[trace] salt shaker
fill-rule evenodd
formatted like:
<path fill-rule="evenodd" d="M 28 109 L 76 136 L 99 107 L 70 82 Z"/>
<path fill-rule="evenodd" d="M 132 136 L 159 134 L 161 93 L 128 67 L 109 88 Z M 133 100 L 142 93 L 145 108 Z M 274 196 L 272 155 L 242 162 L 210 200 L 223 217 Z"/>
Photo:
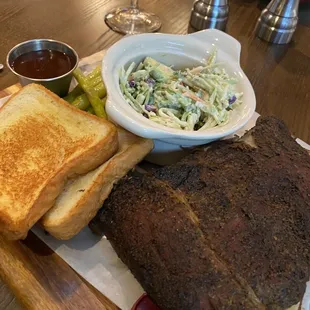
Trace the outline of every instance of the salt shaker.
<path fill-rule="evenodd" d="M 257 36 L 264 40 L 272 43 L 281 44 L 285 44 L 290 42 L 295 31 L 297 26 L 298 20 L 298 14 L 299 0 L 272 0 L 268 5 L 262 12 L 257 22 L 255 31 Z"/>
<path fill-rule="evenodd" d="M 228 18 L 228 14 L 229 10 L 227 0 L 199 0 L 194 3 L 191 14 L 190 25 L 197 30 L 200 30 L 208 28 L 213 28 L 221 30 L 225 30 Z"/>

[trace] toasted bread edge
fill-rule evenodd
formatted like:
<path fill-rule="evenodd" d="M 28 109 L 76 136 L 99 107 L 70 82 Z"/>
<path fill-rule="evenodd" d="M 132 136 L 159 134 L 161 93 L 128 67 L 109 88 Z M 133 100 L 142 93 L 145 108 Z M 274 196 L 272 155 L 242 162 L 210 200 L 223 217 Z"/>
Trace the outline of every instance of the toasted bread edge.
<path fill-rule="evenodd" d="M 11 218 L 4 213 L 0 211 L 0 233 L 10 240 L 16 240 L 26 238 L 28 232 L 31 228 L 53 205 L 56 198 L 60 194 L 64 187 L 67 179 L 90 171 L 94 169 L 114 155 L 117 150 L 118 146 L 117 131 L 115 125 L 114 125 L 106 120 L 102 119 L 83 111 L 77 109 L 41 85 L 35 84 L 30 84 L 24 87 L 36 87 L 46 92 L 61 104 L 64 104 L 75 113 L 80 113 L 99 122 L 103 122 L 107 127 L 107 134 L 96 144 L 86 151 L 80 156 L 71 160 L 64 165 L 44 187 L 38 195 L 30 208 L 26 218 L 21 218 L 13 222 Z M 0 112 L 8 103 L 24 89 L 22 89 L 16 93 L 0 108 Z"/>
<path fill-rule="evenodd" d="M 73 237 L 81 231 L 90 221 L 101 207 L 106 198 L 108 197 L 113 188 L 113 186 L 117 181 L 123 177 L 153 149 L 153 141 L 151 140 L 140 138 L 142 139 L 129 146 L 120 153 L 115 154 L 115 158 L 118 162 L 114 162 L 112 157 L 110 161 L 103 165 L 101 172 L 92 183 L 93 185 L 85 191 L 78 203 L 60 221 L 56 222 L 44 216 L 41 221 L 43 228 L 56 238 L 62 240 L 67 240 Z"/>

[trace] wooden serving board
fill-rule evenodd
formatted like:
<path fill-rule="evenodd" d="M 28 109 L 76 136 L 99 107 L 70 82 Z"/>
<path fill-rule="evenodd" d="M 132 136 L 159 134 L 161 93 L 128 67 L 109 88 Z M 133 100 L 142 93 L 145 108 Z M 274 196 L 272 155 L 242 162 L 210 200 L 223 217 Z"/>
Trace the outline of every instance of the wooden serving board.
<path fill-rule="evenodd" d="M 87 282 L 80 278 L 76 272 L 45 244 L 31 232 L 30 232 L 25 241 L 8 241 L 0 236 L 0 277 L 9 287 L 21 304 L 28 309 L 44 309 L 48 310 L 61 309 L 98 309 L 114 310 L 119 309 L 114 304 Z M 0 92 L 0 98 L 16 93 L 21 88 L 21 84 L 15 84 Z"/>
<path fill-rule="evenodd" d="M 6 96 L 11 95 L 15 93 L 21 89 L 21 85 L 18 83 L 16 84 L 15 84 L 3 90 L 0 90 L 0 98 L 2 98 Z"/>

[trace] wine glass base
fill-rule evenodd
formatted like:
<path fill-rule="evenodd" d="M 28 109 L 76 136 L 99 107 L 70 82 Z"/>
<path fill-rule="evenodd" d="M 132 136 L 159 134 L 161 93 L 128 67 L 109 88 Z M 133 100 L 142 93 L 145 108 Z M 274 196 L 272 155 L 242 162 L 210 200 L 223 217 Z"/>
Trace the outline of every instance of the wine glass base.
<path fill-rule="evenodd" d="M 105 21 L 108 26 L 113 30 L 125 34 L 134 34 L 143 33 L 154 32 L 160 29 L 161 25 L 161 21 L 158 16 L 144 11 L 129 7 L 127 8 L 122 8 L 116 9 L 105 16 Z"/>

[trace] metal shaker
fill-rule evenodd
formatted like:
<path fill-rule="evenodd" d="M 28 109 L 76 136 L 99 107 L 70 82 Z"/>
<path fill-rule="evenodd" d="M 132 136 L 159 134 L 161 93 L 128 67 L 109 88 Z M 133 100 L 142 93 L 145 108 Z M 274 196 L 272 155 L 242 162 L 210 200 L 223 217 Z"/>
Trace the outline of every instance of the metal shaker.
<path fill-rule="evenodd" d="M 194 3 L 191 14 L 190 24 L 194 29 L 199 30 L 210 28 L 213 28 L 221 30 L 225 30 L 228 18 L 229 9 L 228 5 L 227 0 L 199 0 Z"/>
<path fill-rule="evenodd" d="M 299 0 L 272 0 L 268 5 L 262 12 L 257 22 L 255 31 L 257 36 L 262 39 L 269 42 L 279 44 L 285 44 L 290 42 L 295 31 L 297 26 L 298 20 L 298 14 Z"/>

